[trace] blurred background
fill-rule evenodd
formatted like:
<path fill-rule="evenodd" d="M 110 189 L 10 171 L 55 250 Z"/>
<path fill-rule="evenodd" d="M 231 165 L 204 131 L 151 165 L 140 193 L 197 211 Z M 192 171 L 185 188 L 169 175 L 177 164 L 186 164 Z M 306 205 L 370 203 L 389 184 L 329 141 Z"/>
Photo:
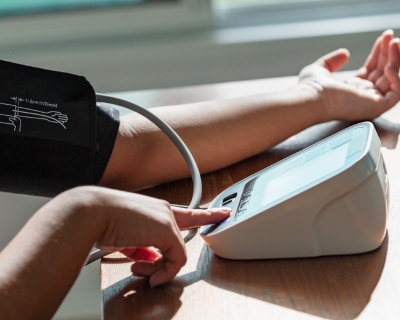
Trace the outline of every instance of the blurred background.
<path fill-rule="evenodd" d="M 343 47 L 350 49 L 351 58 L 345 70 L 357 69 L 363 64 L 375 39 L 383 30 L 391 28 L 400 36 L 400 1 L 394 0 L 158 0 L 0 0 L 0 59 L 45 68 L 69 72 L 87 77 L 97 92 L 112 92 L 161 88 L 294 75 L 305 66 L 327 52 Z M 80 278 L 56 315 L 55 319 L 100 319 L 100 272 L 98 262 L 83 270 Z M 21 217 L 14 214 L 13 227 L 4 244 L 20 229 L 28 217 Z M 4 221 L 0 219 L 0 225 L 4 227 Z"/>
<path fill-rule="evenodd" d="M 383 29 L 391 28 L 400 31 L 400 1 L 394 0 L 188 0 L 1 0 L 0 5 L 0 59 L 31 65 L 70 72 L 86 76 L 98 92 L 110 92 L 170 87 L 291 75 L 297 74 L 301 68 L 329 51 L 342 47 L 348 48 L 353 56 L 346 69 L 356 69 L 363 63 L 376 37 Z"/>

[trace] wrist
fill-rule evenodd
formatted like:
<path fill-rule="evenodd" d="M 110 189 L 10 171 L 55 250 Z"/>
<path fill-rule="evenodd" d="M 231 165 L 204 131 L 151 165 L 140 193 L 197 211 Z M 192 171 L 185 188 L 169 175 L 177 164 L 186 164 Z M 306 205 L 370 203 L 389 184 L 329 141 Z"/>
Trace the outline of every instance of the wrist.
<path fill-rule="evenodd" d="M 62 208 L 62 214 L 59 214 L 59 211 L 53 210 L 62 220 L 61 223 L 67 225 L 74 226 L 73 229 L 84 236 L 87 240 L 93 244 L 95 244 L 105 231 L 108 223 L 103 204 L 104 200 L 102 196 L 102 188 L 90 186 L 83 186 L 68 190 L 57 197 L 53 200 L 56 200 L 55 206 Z"/>
<path fill-rule="evenodd" d="M 293 88 L 300 96 L 309 109 L 309 116 L 312 116 L 315 125 L 316 124 L 333 120 L 328 111 L 329 111 L 327 100 L 328 99 L 325 90 L 323 86 L 317 82 L 312 80 L 308 80 L 299 82 L 296 87 Z"/>

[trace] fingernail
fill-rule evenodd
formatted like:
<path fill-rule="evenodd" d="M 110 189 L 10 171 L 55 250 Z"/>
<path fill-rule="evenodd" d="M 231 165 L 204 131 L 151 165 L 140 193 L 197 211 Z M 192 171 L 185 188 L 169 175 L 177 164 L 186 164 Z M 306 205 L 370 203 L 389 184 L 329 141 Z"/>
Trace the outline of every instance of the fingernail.
<path fill-rule="evenodd" d="M 225 214 L 231 213 L 232 209 L 228 207 L 222 207 L 220 208 L 213 208 L 209 209 L 208 208 L 209 212 L 213 213 L 214 212 L 218 212 L 227 213 Z"/>

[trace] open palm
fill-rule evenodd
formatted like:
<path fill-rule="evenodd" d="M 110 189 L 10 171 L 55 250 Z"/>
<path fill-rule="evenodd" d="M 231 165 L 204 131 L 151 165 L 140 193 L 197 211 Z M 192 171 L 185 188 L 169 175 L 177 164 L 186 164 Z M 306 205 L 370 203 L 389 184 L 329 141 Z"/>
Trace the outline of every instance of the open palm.
<path fill-rule="evenodd" d="M 370 119 L 377 117 L 394 106 L 400 99 L 400 80 L 399 76 L 400 58 L 400 46 L 398 38 L 393 39 L 393 31 L 389 30 L 383 33 L 376 41 L 363 67 L 359 69 L 355 77 L 350 78 L 345 82 L 335 79 L 331 73 L 342 67 L 349 60 L 349 52 L 345 49 L 340 49 L 323 56 L 314 63 L 304 68 L 300 74 L 300 83 L 315 91 L 324 103 L 324 117 L 326 121 L 335 119 L 352 121 Z"/>

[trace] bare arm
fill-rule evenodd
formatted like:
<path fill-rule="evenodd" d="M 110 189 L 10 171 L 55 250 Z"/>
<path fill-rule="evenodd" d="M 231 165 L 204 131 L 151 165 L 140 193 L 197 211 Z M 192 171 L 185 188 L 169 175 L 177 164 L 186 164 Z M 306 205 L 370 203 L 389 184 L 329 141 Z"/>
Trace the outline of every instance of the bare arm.
<path fill-rule="evenodd" d="M 50 319 L 55 312 L 77 277 L 91 249 L 95 245 L 99 248 L 114 251 L 121 250 L 133 260 L 148 260 L 144 262 L 135 262 L 131 271 L 150 277 L 150 284 L 154 286 L 171 280 L 186 261 L 186 255 L 179 229 L 217 222 L 229 215 L 229 210 L 199 210 L 171 209 L 167 202 L 139 195 L 97 187 L 80 187 L 66 192 L 56 197 L 37 212 L 4 250 L 0 254 L 0 319 Z M 159 249 L 161 253 L 149 248 L 135 248 L 153 246 Z"/>
<path fill-rule="evenodd" d="M 227 166 L 268 149 L 311 125 L 332 120 L 360 120 L 371 119 L 378 116 L 396 104 L 400 97 L 400 81 L 398 76 L 400 61 L 399 39 L 393 39 L 392 31 L 387 31 L 378 39 L 358 76 L 343 82 L 334 79 L 330 74 L 345 64 L 349 57 L 348 50 L 340 49 L 325 56 L 303 69 L 297 86 L 284 92 L 255 95 L 241 98 L 151 109 L 173 127 L 189 147 L 202 173 L 213 171 Z M 122 118 L 119 132 L 112 155 L 100 184 L 106 186 L 126 190 L 135 190 L 168 181 L 188 177 L 189 172 L 183 158 L 165 135 L 149 121 L 134 114 Z"/>
<path fill-rule="evenodd" d="M 138 195 L 102 188 L 84 187 L 71 190 L 57 197 L 40 209 L 14 239 L 0 254 L 0 319 L 45 319 L 51 317 L 76 278 L 93 244 L 102 249 L 119 250 L 134 260 L 141 260 L 132 265 L 132 270 L 135 274 L 150 277 L 150 284 L 154 286 L 172 279 L 186 260 L 185 250 L 178 229 L 216 222 L 226 217 L 230 213 L 223 210 L 217 211 L 171 209 L 167 202 Z M 399 41 L 389 31 L 379 38 L 359 75 L 345 83 L 334 80 L 330 73 L 341 67 L 348 59 L 347 51 L 339 50 L 323 57 L 302 71 L 299 85 L 288 92 L 178 107 L 160 108 L 154 111 L 175 128 L 192 151 L 202 172 L 212 171 L 263 151 L 313 124 L 334 119 L 357 120 L 376 117 L 396 104 L 400 98 L 400 82 L 398 74 L 400 63 Z M 170 180 L 188 176 L 187 168 L 177 151 L 158 129 L 145 120 L 135 116 L 124 117 L 114 149 L 101 184 L 128 190 L 137 189 Z M 144 247 L 159 247 L 161 254 Z"/>
<path fill-rule="evenodd" d="M 266 95 L 259 95 L 243 98 L 186 105 L 157 108 L 151 110 L 173 127 L 188 146 L 192 153 L 202 173 L 209 172 L 229 165 L 256 154 L 271 147 L 284 139 L 318 122 L 317 114 L 319 102 L 314 98 L 315 94 L 308 88 L 297 88 L 288 92 Z M 133 114 L 122 118 L 119 133 L 114 150 L 102 182 L 103 185 L 128 190 L 135 190 L 167 181 L 179 179 L 189 175 L 188 169 L 180 153 L 168 138 L 149 121 L 138 115 Z"/>

